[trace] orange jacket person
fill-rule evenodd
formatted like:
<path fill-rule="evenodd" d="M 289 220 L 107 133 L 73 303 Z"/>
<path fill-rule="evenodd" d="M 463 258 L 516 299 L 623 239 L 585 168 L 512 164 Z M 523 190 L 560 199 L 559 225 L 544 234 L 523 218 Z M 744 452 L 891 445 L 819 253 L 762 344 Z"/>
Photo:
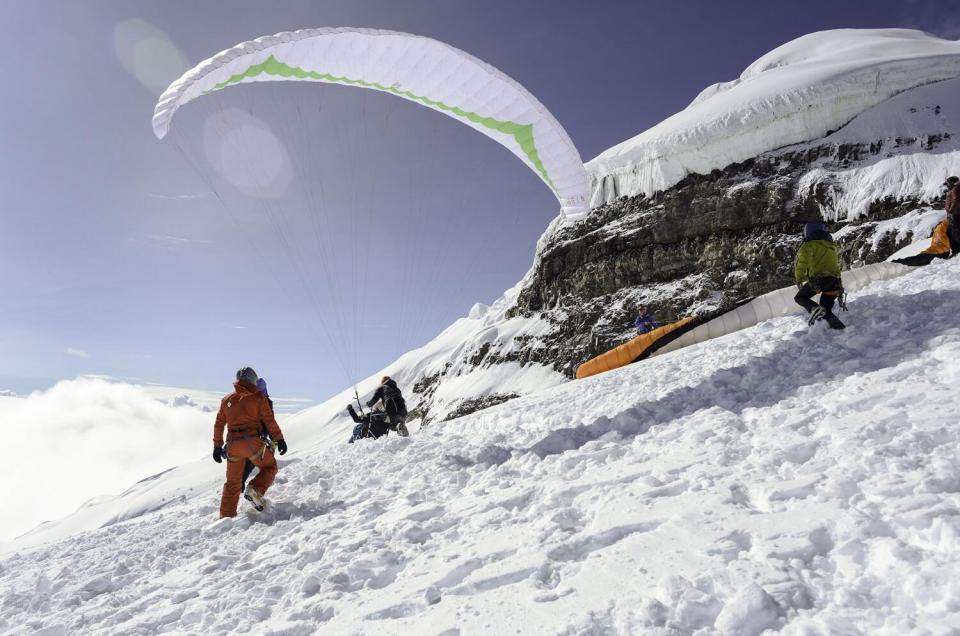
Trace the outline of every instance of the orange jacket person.
<path fill-rule="evenodd" d="M 237 380 L 234 384 L 235 391 L 224 397 L 216 418 L 213 437 L 213 459 L 218 463 L 227 458 L 226 480 L 223 487 L 220 509 L 220 517 L 236 517 L 245 461 L 249 460 L 260 469 L 258 474 L 247 487 L 244 496 L 259 510 L 263 510 L 264 504 L 263 496 L 272 484 L 277 472 L 277 464 L 273 452 L 260 436 L 261 421 L 265 425 L 280 455 L 286 454 L 287 447 L 266 396 L 257 389 L 258 376 L 252 368 L 244 367 L 236 373 Z M 227 431 L 226 447 L 223 446 L 225 427 Z"/>

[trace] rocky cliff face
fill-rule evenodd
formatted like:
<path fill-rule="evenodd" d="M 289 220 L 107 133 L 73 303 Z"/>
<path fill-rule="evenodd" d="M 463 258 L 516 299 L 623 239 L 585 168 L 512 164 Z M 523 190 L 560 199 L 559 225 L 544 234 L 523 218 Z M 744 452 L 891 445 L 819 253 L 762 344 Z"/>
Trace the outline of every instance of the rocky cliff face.
<path fill-rule="evenodd" d="M 801 188 L 801 181 L 814 165 L 830 173 L 865 164 L 889 154 L 883 142 L 871 144 L 824 144 L 771 153 L 703 175 L 690 175 L 673 187 L 650 196 L 623 197 L 600 208 L 581 223 L 559 227 L 543 243 L 533 271 L 510 314 L 514 315 L 557 314 L 550 352 L 555 368 L 569 375 L 575 364 L 632 336 L 632 319 L 637 303 L 651 305 L 659 322 L 672 321 L 690 313 L 723 307 L 745 297 L 758 295 L 793 283 L 793 258 L 800 241 L 800 220 L 830 220 L 829 202 L 835 197 L 829 178 Z M 920 195 L 871 201 L 866 214 L 852 221 L 828 223 L 833 232 L 845 228 L 837 237 L 844 269 L 882 260 L 914 239 L 912 232 L 886 232 L 878 223 L 943 202 L 922 200 Z M 949 135 L 897 140 L 898 148 L 935 150 L 942 142 L 951 140 Z"/>
<path fill-rule="evenodd" d="M 581 222 L 556 225 L 541 239 L 534 266 L 499 320 L 523 324 L 507 343 L 496 338 L 466 344 L 443 369 L 421 378 L 413 389 L 420 399 L 416 414 L 429 421 L 457 417 L 518 396 L 513 390 L 491 391 L 478 398 L 466 392 L 455 406 L 434 410 L 434 391 L 451 377 L 511 363 L 544 365 L 570 379 L 581 362 L 632 337 L 634 312 L 639 302 L 649 305 L 662 324 L 692 313 L 713 310 L 793 283 L 794 258 L 802 229 L 798 220 L 825 220 L 837 239 L 844 269 L 882 260 L 915 239 L 914 231 L 890 220 L 924 215 L 935 218 L 943 200 L 925 200 L 922 194 L 871 201 L 857 218 L 838 221 L 835 202 L 845 186 L 834 177 L 892 156 L 942 150 L 953 144 L 949 134 L 855 144 L 826 142 L 786 148 L 703 175 L 690 175 L 674 186 L 651 196 L 622 197 L 599 208 Z M 809 178 L 815 167 L 819 178 Z M 925 234 L 929 225 L 919 224 Z"/>
<path fill-rule="evenodd" d="M 704 174 L 691 174 L 652 195 L 614 196 L 618 181 L 597 173 L 595 186 L 609 200 L 580 222 L 552 224 L 540 241 L 533 267 L 528 275 L 463 336 L 465 341 L 453 354 L 431 364 L 414 382 L 419 412 L 426 421 L 452 418 L 573 377 L 576 367 L 587 359 L 632 337 L 636 305 L 647 304 L 661 323 L 728 306 L 739 300 L 793 284 L 793 264 L 802 230 L 799 220 L 825 220 L 837 240 L 844 269 L 880 261 L 909 243 L 926 237 L 942 215 L 942 183 L 946 175 L 960 173 L 960 140 L 954 132 L 960 127 L 960 79 L 914 88 L 870 109 L 821 139 L 776 149 Z M 510 384 L 518 370 L 539 369 L 538 383 Z"/>

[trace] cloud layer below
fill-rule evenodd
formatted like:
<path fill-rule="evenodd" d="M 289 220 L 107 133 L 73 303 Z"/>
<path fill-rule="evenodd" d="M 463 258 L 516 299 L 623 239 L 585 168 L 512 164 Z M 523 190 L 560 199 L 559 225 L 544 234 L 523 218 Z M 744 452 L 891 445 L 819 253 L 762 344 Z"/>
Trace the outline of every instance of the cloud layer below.
<path fill-rule="evenodd" d="M 60 382 L 50 389 L 23 397 L 0 397 L 0 420 L 4 425 L 8 447 L 4 462 L 5 509 L 18 511 L 16 515 L 6 515 L 0 540 L 9 540 L 44 521 L 66 516 L 92 497 L 121 492 L 137 481 L 171 467 L 203 457 L 211 447 L 213 414 L 192 400 L 161 400 L 147 388 L 95 378 L 82 377 L 74 380 Z"/>

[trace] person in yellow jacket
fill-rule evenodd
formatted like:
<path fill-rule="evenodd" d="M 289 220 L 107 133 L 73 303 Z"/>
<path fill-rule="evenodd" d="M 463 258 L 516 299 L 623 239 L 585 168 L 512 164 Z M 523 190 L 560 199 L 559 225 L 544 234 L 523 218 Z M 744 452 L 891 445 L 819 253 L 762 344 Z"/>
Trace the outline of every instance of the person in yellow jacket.
<path fill-rule="evenodd" d="M 835 300 L 843 291 L 836 245 L 823 223 L 806 223 L 804 227 L 804 240 L 797 255 L 795 269 L 795 279 L 799 290 L 795 297 L 795 301 L 809 312 L 808 324 L 813 325 L 817 320 L 824 319 L 832 329 L 842 329 L 846 327 L 832 312 Z M 820 293 L 819 303 L 814 303 L 812 297 Z"/>
<path fill-rule="evenodd" d="M 951 175 L 945 183 L 947 190 L 944 209 L 947 215 L 934 229 L 931 239 L 931 245 L 919 254 L 912 256 L 894 260 L 893 262 L 911 266 L 926 266 L 935 258 L 949 258 L 960 253 L 960 178 Z"/>

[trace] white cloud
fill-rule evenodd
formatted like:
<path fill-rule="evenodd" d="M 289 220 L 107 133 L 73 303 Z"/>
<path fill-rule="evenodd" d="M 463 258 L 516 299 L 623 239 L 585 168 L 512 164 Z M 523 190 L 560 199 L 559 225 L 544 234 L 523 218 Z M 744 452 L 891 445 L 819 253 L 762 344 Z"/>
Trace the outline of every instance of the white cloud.
<path fill-rule="evenodd" d="M 213 406 L 198 403 L 193 397 L 187 394 L 178 394 L 168 399 L 165 403 L 169 406 L 175 407 L 180 406 L 189 406 L 200 410 L 209 413 L 215 410 Z"/>
<path fill-rule="evenodd" d="M 207 191 L 203 192 L 175 195 L 167 195 L 156 193 L 148 193 L 149 197 L 166 200 L 193 200 L 207 197 L 213 194 L 212 192 Z"/>
<path fill-rule="evenodd" d="M 199 389 L 164 385 L 149 382 L 140 378 L 88 374 L 80 376 L 80 379 L 98 379 L 113 383 L 117 382 L 131 384 L 142 391 L 150 397 L 170 405 L 176 405 L 184 403 L 185 398 L 191 404 L 201 409 L 215 411 L 219 406 L 221 399 L 232 390 L 232 381 L 227 381 L 217 390 Z M 300 411 L 315 403 L 313 399 L 300 397 L 282 397 L 271 395 L 278 418 L 283 414 L 288 414 Z"/>
<path fill-rule="evenodd" d="M 84 358 L 90 358 L 89 354 L 84 350 L 79 349 L 71 347 L 68 347 L 65 352 L 67 355 L 75 357 Z"/>
<path fill-rule="evenodd" d="M 194 244 L 209 244 L 213 241 L 205 239 L 195 239 L 183 237 L 179 237 L 170 235 L 148 234 L 147 233 L 146 238 L 169 246 L 184 246 Z"/>
<path fill-rule="evenodd" d="M 149 382 L 141 378 L 130 376 L 119 377 L 100 374 L 86 374 L 79 376 L 78 380 L 102 380 L 109 383 L 127 384 L 137 388 L 149 397 L 171 406 L 186 405 L 194 406 L 205 411 L 214 410 L 219 407 L 221 398 L 231 389 L 230 383 L 225 383 L 222 391 L 216 391 L 176 387 Z M 182 400 L 190 400 L 189 404 Z"/>
<path fill-rule="evenodd" d="M 171 467 L 195 460 L 210 453 L 214 415 L 192 400 L 161 401 L 145 388 L 93 378 L 79 378 L 58 383 L 50 389 L 23 397 L 0 397 L 0 419 L 16 449 L 4 458 L 4 489 L 7 509 L 17 511 L 16 515 L 6 515 L 0 540 L 8 540 L 44 521 L 65 516 L 92 497 L 119 493 L 137 481 Z"/>

